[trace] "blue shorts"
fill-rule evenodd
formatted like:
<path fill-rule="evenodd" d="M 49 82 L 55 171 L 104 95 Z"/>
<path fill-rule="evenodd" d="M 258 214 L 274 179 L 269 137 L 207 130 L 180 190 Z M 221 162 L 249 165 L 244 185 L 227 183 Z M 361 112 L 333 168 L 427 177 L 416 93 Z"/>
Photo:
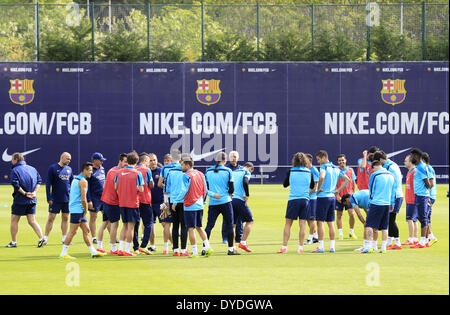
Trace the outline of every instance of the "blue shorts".
<path fill-rule="evenodd" d="M 138 208 L 134 208 L 120 207 L 120 213 L 122 220 L 123 223 L 135 223 L 140 221 L 140 217 L 139 210 Z"/>
<path fill-rule="evenodd" d="M 186 228 L 193 228 L 202 227 L 203 211 L 204 210 L 188 211 L 185 210 L 184 213 L 184 219 Z"/>
<path fill-rule="evenodd" d="M 36 211 L 36 204 L 15 204 L 13 203 L 11 208 L 13 216 L 14 215 L 20 216 L 31 215 L 35 215 Z"/>
<path fill-rule="evenodd" d="M 120 207 L 117 205 L 110 205 L 106 203 L 104 203 L 103 206 L 103 217 L 104 221 L 109 221 L 112 223 L 118 222 L 120 220 L 120 216 L 121 212 L 120 211 Z"/>
<path fill-rule="evenodd" d="M 423 228 L 429 225 L 428 216 L 428 210 L 429 206 L 428 205 L 429 197 L 421 196 L 417 196 L 416 194 L 415 199 L 415 204 L 417 208 L 418 215 L 418 219 L 421 224 L 421 228 Z"/>
<path fill-rule="evenodd" d="M 390 206 L 388 205 L 377 205 L 371 204 L 369 208 L 369 210 L 367 214 L 365 227 L 369 227 L 378 230 L 388 230 L 389 222 L 389 216 Z"/>
<path fill-rule="evenodd" d="M 244 201 L 236 198 L 235 197 L 232 201 L 233 212 L 234 224 L 236 224 L 239 222 L 253 222 L 253 218 L 252 213 L 250 209 L 245 203 Z"/>
<path fill-rule="evenodd" d="M 315 221 L 316 219 L 316 213 L 317 203 L 317 199 L 310 199 L 309 202 L 307 210 L 307 220 Z"/>
<path fill-rule="evenodd" d="M 394 208 L 392 213 L 398 214 L 400 210 L 401 206 L 403 202 L 403 197 L 399 197 L 401 198 L 396 198 L 395 201 Z"/>
<path fill-rule="evenodd" d="M 432 223 L 431 222 L 431 217 L 432 211 L 432 207 L 435 202 L 435 199 L 430 198 L 431 207 L 429 204 L 428 209 L 428 222 Z"/>
<path fill-rule="evenodd" d="M 341 203 L 337 201 L 334 203 L 336 204 L 335 209 L 336 211 L 340 211 L 352 209 L 354 208 L 350 206 L 350 207 Z"/>
<path fill-rule="evenodd" d="M 91 201 L 92 201 L 94 209 L 93 210 L 89 209 L 88 210 L 88 211 L 97 213 L 102 210 L 103 210 L 103 202 L 99 199 L 95 197 L 93 197 Z"/>
<path fill-rule="evenodd" d="M 417 222 L 418 216 L 417 208 L 415 204 L 406 204 L 406 220 L 410 220 L 414 222 Z"/>
<path fill-rule="evenodd" d="M 70 213 L 70 223 L 72 224 L 76 224 L 87 223 L 87 220 L 83 213 Z"/>
<path fill-rule="evenodd" d="M 317 199 L 316 214 L 316 219 L 317 221 L 328 222 L 334 222 L 335 220 L 335 201 L 336 203 L 335 197 L 318 197 Z"/>
<path fill-rule="evenodd" d="M 69 213 L 69 203 L 67 202 L 53 202 L 53 204 L 51 205 L 49 205 L 49 213 L 58 214 L 61 212 L 64 213 Z"/>
<path fill-rule="evenodd" d="M 297 218 L 301 220 L 307 220 L 307 212 L 309 201 L 308 199 L 293 199 L 288 201 L 286 213 L 285 217 L 286 219 L 297 220 Z"/>

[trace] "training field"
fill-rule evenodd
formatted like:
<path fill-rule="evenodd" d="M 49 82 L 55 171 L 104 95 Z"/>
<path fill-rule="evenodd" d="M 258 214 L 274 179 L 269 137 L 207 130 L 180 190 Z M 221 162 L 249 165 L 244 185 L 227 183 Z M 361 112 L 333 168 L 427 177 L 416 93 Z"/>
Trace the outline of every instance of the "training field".
<path fill-rule="evenodd" d="M 110 256 L 92 259 L 80 233 L 74 238 L 74 245 L 70 247 L 69 254 L 78 258 L 72 262 L 58 259 L 61 249 L 60 217 L 57 217 L 47 247 L 36 248 L 38 239 L 26 222 L 26 218 L 22 218 L 19 225 L 18 248 L 3 248 L 10 240 L 9 226 L 12 186 L 0 186 L 0 288 L 0 294 L 196 294 L 229 294 L 244 295 L 267 294 L 271 295 L 318 294 L 449 294 L 449 203 L 447 196 L 448 185 L 438 185 L 438 197 L 433 209 L 432 226 L 438 242 L 430 248 L 422 249 L 405 248 L 400 251 L 389 251 L 385 254 L 360 254 L 352 251 L 362 245 L 363 226 L 358 220 L 355 227 L 358 240 L 348 240 L 348 215 L 344 214 L 343 224 L 345 239 L 336 241 L 336 253 L 311 254 L 316 245 L 306 246 L 303 256 L 296 253 L 298 242 L 298 225 L 294 223 L 288 249 L 290 253 L 283 255 L 275 253 L 281 246 L 288 190 L 279 185 L 252 185 L 249 204 L 254 215 L 255 224 L 248 242 L 254 253 L 244 253 L 240 256 L 226 256 L 227 245 L 221 243 L 221 218 L 212 232 L 211 239 L 214 255 L 208 258 L 190 259 L 186 257 L 162 256 L 162 230 L 160 224 L 156 224 L 157 242 L 157 253 L 151 256 L 124 257 Z M 45 196 L 45 187 L 41 187 L 38 198 L 37 219 L 44 231 L 48 211 Z M 407 225 L 405 219 L 405 203 L 397 219 L 402 243 L 407 237 Z M 109 252 L 109 234 L 105 233 L 105 247 Z M 77 267 L 79 271 L 79 285 L 74 281 Z M 325 250 L 329 249 L 329 240 L 325 238 Z M 208 216 L 205 209 L 204 226 Z"/>

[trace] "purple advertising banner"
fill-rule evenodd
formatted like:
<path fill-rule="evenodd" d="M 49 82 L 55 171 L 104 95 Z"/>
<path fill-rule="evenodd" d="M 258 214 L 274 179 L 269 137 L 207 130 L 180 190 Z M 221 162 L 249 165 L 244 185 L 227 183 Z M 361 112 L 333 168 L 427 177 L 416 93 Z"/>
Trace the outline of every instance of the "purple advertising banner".
<path fill-rule="evenodd" d="M 132 151 L 156 153 L 161 163 L 164 155 L 174 148 L 191 154 L 200 169 L 213 164 L 216 152 L 238 150 L 241 162 L 252 161 L 256 166 L 252 182 L 281 183 L 294 155 L 298 151 L 314 154 L 321 149 L 328 151 L 330 159 L 336 164 L 337 156 L 342 153 L 347 156 L 348 164 L 354 166 L 364 150 L 374 145 L 383 149 L 400 167 L 411 148 L 417 147 L 430 154 L 431 162 L 435 169 L 438 183 L 448 183 L 449 85 L 448 62 L 396 62 L 392 63 L 0 63 L 0 155 L 0 183 L 8 184 L 13 152 L 23 153 L 28 164 L 36 167 L 45 181 L 49 165 L 57 162 L 61 153 L 66 151 L 72 154 L 71 168 L 78 173 L 81 164 L 90 159 L 93 152 L 101 152 L 107 159 L 104 166 L 108 169 L 116 164 L 120 153 Z"/>

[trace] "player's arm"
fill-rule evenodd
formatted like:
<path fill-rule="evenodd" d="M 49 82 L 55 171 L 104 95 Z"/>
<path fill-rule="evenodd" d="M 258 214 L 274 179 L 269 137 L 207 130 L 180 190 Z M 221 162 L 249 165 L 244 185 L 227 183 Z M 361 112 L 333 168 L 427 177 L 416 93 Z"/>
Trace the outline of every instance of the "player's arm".
<path fill-rule="evenodd" d="M 154 187 L 154 182 L 152 177 L 152 173 L 150 169 L 149 169 L 147 173 L 147 179 L 148 187 L 151 189 L 155 188 Z"/>
<path fill-rule="evenodd" d="M 286 188 L 290 186 L 290 169 L 287 173 L 283 182 L 283 187 Z"/>
<path fill-rule="evenodd" d="M 317 192 L 323 191 L 321 187 L 324 181 L 326 175 L 326 171 L 323 169 L 322 169 L 319 174 L 319 179 L 317 188 Z"/>
<path fill-rule="evenodd" d="M 137 185 L 138 191 L 142 193 L 143 191 L 144 193 L 144 180 L 142 175 L 143 174 L 139 172 L 137 178 Z"/>
<path fill-rule="evenodd" d="M 342 177 L 343 181 L 341 185 L 335 192 L 336 196 L 337 195 L 350 183 L 350 180 L 347 175 L 343 174 L 343 173 L 340 174 L 343 175 L 339 177 Z"/>
<path fill-rule="evenodd" d="M 48 170 L 46 182 L 46 192 L 47 200 L 48 204 L 52 205 L 53 201 L 51 190 L 53 182 L 53 168 L 50 166 Z"/>
<path fill-rule="evenodd" d="M 363 150 L 363 158 L 360 165 L 359 166 L 360 168 L 364 170 L 366 168 L 367 164 L 367 155 L 368 153 L 366 149 L 364 152 Z"/>
<path fill-rule="evenodd" d="M 206 179 L 207 191 L 207 195 L 211 197 L 216 199 L 220 199 L 221 197 L 221 195 L 210 190 L 209 186 L 209 182 L 207 178 Z"/>
<path fill-rule="evenodd" d="M 83 208 L 84 211 L 83 216 L 85 216 L 88 210 L 87 192 L 88 190 L 88 183 L 86 179 L 81 179 L 78 184 L 80 189 L 81 195 L 81 201 Z"/>
<path fill-rule="evenodd" d="M 358 217 L 358 218 L 363 225 L 367 222 L 365 220 L 361 213 L 360 209 L 359 209 L 358 205 L 353 205 L 353 208 L 356 213 Z"/>
<path fill-rule="evenodd" d="M 29 198 L 32 199 L 36 197 L 40 187 L 42 183 L 42 179 L 39 173 L 36 170 L 37 182 L 37 183 L 33 191 L 34 192 L 29 192 L 25 195 Z"/>
<path fill-rule="evenodd" d="M 231 195 L 234 193 L 234 184 L 232 176 L 232 172 L 230 171 L 229 170 L 229 174 L 228 189 L 228 194 Z"/>

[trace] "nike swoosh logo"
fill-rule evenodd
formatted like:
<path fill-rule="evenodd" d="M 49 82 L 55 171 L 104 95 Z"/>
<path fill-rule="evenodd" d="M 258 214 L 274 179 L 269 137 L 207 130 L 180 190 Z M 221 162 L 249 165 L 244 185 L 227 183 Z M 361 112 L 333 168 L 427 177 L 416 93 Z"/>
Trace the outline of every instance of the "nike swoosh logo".
<path fill-rule="evenodd" d="M 215 154 L 224 150 L 224 148 L 221 149 L 217 150 L 216 150 L 212 152 L 204 153 L 205 154 L 196 155 L 194 152 L 195 149 L 192 150 L 190 154 L 194 162 L 195 161 L 199 161 L 207 157 Z"/>
<path fill-rule="evenodd" d="M 398 151 L 397 151 L 387 154 L 387 158 L 391 158 L 391 157 L 395 156 L 404 152 L 412 149 L 412 147 L 405 149 Z"/>
<path fill-rule="evenodd" d="M 3 153 L 2 156 L 2 160 L 5 162 L 11 162 L 12 160 L 12 155 L 9 155 L 7 152 L 8 148 L 6 148 Z M 41 149 L 42 148 L 36 148 L 38 149 L 28 150 L 30 151 L 21 152 L 22 155 L 25 156 L 29 154 L 37 151 Z"/>

